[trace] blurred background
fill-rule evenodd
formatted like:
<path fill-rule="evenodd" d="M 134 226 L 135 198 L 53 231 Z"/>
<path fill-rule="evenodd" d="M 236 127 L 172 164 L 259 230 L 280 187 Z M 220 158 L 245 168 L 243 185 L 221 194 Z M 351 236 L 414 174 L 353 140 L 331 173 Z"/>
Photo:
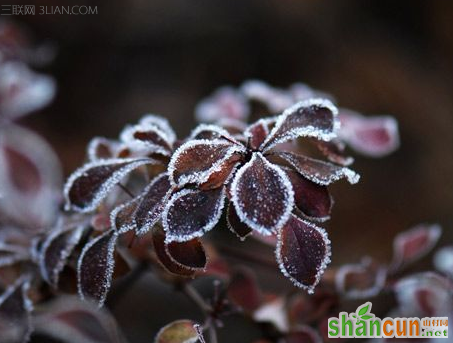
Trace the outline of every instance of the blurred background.
<path fill-rule="evenodd" d="M 386 263 L 391 255 L 391 239 L 399 232 L 421 222 L 438 222 L 445 228 L 441 245 L 453 242 L 453 1 L 437 1 L 347 0 L 340 1 L 260 0 L 223 1 L 215 0 L 139 0 L 98 2 L 79 0 L 73 4 L 98 6 L 98 15 L 72 16 L 59 14 L 15 17 L 28 27 L 37 42 L 49 42 L 57 48 L 54 63 L 40 70 L 57 78 L 58 92 L 54 103 L 39 113 L 20 120 L 23 124 L 40 132 L 55 148 L 62 162 L 66 175 L 83 163 L 86 145 L 92 136 L 116 137 L 125 124 L 134 122 L 145 113 L 156 113 L 167 117 L 181 136 L 186 135 L 194 125 L 193 109 L 197 102 L 218 87 L 227 84 L 236 86 L 246 79 L 258 78 L 280 88 L 299 81 L 334 95 L 339 105 L 367 114 L 392 114 L 399 121 L 402 144 L 397 152 L 383 159 L 357 158 L 354 167 L 362 176 L 361 183 L 352 187 L 343 182 L 331 189 L 336 200 L 332 220 L 326 224 L 333 246 L 333 265 L 356 261 L 367 253 Z M 38 5 L 62 5 L 58 0 L 42 0 Z"/>

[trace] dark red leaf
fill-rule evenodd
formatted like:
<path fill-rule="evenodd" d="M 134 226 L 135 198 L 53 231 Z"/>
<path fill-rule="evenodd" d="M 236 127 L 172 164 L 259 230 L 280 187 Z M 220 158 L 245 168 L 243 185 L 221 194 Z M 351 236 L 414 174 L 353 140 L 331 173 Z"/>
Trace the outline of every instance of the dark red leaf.
<path fill-rule="evenodd" d="M 281 168 L 272 164 L 260 153 L 254 153 L 252 159 L 238 170 L 233 180 L 231 187 L 232 200 L 237 214 L 242 222 L 246 224 L 251 228 L 265 235 L 270 235 L 284 225 L 290 214 L 293 208 L 294 202 L 294 195 L 291 184 L 288 178 Z"/>
<path fill-rule="evenodd" d="M 295 170 L 307 179 L 321 185 L 328 185 L 342 178 L 346 178 L 351 184 L 357 183 L 360 177 L 360 176 L 350 169 L 345 167 L 338 166 L 331 163 L 326 162 L 289 152 L 279 152 L 275 154 L 282 158 L 295 168 Z"/>
<path fill-rule="evenodd" d="M 0 324 L 1 342 L 11 343 L 16 342 L 28 342 L 32 330 L 31 319 L 31 314 L 33 307 L 31 302 L 27 295 L 30 285 L 28 280 L 21 278 L 13 285 L 7 288 L 5 292 L 0 295 Z"/>
<path fill-rule="evenodd" d="M 364 258 L 361 263 L 353 265 L 345 265 L 339 268 L 336 275 L 335 280 L 336 287 L 338 292 L 348 298 L 359 299 L 369 298 L 377 295 L 384 288 L 387 277 L 387 269 L 379 265 L 368 258 Z"/>
<path fill-rule="evenodd" d="M 148 153 L 157 153 L 165 156 L 169 156 L 173 149 L 173 140 L 163 131 L 155 125 L 149 123 L 147 124 L 139 124 L 126 127 L 121 134 L 121 140 L 133 149 L 150 151 Z"/>
<path fill-rule="evenodd" d="M 114 229 L 119 233 L 124 233 L 131 230 L 136 228 L 136 224 L 134 218 L 134 214 L 136 210 L 142 199 L 142 195 L 136 197 L 129 201 L 118 206 L 111 211 L 109 220 L 110 226 Z"/>
<path fill-rule="evenodd" d="M 78 265 L 78 286 L 79 294 L 82 299 L 92 299 L 102 306 L 105 301 L 106 297 L 111 285 L 115 262 L 114 255 L 117 238 L 117 233 L 113 231 L 109 231 L 97 237 L 89 242 L 84 248 L 79 258 Z"/>
<path fill-rule="evenodd" d="M 229 166 L 231 162 L 239 160 L 240 154 L 244 149 L 241 145 L 232 143 L 225 140 L 194 140 L 186 143 L 179 147 L 173 155 L 169 164 L 168 169 L 170 177 L 170 181 L 175 185 L 182 186 L 189 183 L 201 184 L 207 182 L 212 174 L 218 172 L 225 167 Z"/>
<path fill-rule="evenodd" d="M 278 117 L 275 125 L 263 145 L 263 149 L 267 150 L 278 144 L 300 137 L 313 137 L 321 140 L 328 141 L 336 137 L 334 130 L 338 125 L 336 117 L 337 115 L 337 110 L 333 104 L 328 100 L 322 99 L 312 99 L 300 102 L 285 110 L 282 115 Z"/>
<path fill-rule="evenodd" d="M 313 182 L 308 180 L 293 170 L 284 168 L 285 171 L 292 185 L 294 192 L 294 198 L 296 207 L 304 214 L 311 219 L 318 220 L 326 220 L 330 218 L 331 209 L 333 205 L 333 201 L 326 186 L 322 186 Z"/>
<path fill-rule="evenodd" d="M 162 216 L 162 221 L 166 234 L 167 243 L 176 241 L 180 242 L 187 241 L 200 236 L 212 229 L 216 225 L 220 218 L 224 204 L 225 196 L 225 192 L 223 188 L 220 188 L 212 190 L 206 191 L 184 189 L 173 195 L 168 202 Z"/>
<path fill-rule="evenodd" d="M 180 263 L 176 262 L 169 254 L 168 248 L 165 242 L 165 233 L 160 227 L 156 227 L 152 232 L 153 238 L 153 244 L 156 255 L 159 261 L 163 266 L 167 270 L 172 273 L 181 276 L 185 276 L 187 277 L 195 275 L 196 270 L 192 268 L 189 268 Z M 178 244 L 183 244 L 182 242 Z"/>
<path fill-rule="evenodd" d="M 166 245 L 168 256 L 177 263 L 181 265 L 186 268 L 196 270 L 204 270 L 206 266 L 207 260 L 206 254 L 203 246 L 200 240 L 196 238 L 186 242 L 173 242 Z"/>
<path fill-rule="evenodd" d="M 117 157 L 116 152 L 118 148 L 118 142 L 102 137 L 94 137 L 88 145 L 87 152 L 88 157 L 91 161 L 95 161 L 101 159 L 107 159 Z"/>
<path fill-rule="evenodd" d="M 230 203 L 228 204 L 227 213 L 227 222 L 228 228 L 242 240 L 244 240 L 247 236 L 251 234 L 253 230 L 240 220 L 233 205 Z"/>
<path fill-rule="evenodd" d="M 234 141 L 235 139 L 231 136 L 229 132 L 222 127 L 217 125 L 207 124 L 199 124 L 191 133 L 189 139 L 192 140 L 201 140 L 208 139 L 206 140 L 223 139 L 229 139 Z"/>
<path fill-rule="evenodd" d="M 39 265 L 43 279 L 53 286 L 57 288 L 60 273 L 62 272 L 70 255 L 72 254 L 73 250 L 80 240 L 85 227 L 83 226 L 78 226 L 66 230 L 58 229 L 54 230 L 46 239 L 43 244 L 41 249 Z"/>
<path fill-rule="evenodd" d="M 260 290 L 257 282 L 255 274 L 249 269 L 245 268 L 241 268 L 234 271 L 229 286 L 228 284 L 227 293 L 229 298 L 233 303 L 242 308 L 246 311 L 250 313 L 257 309 L 261 305 L 263 295 Z"/>
<path fill-rule="evenodd" d="M 163 173 L 156 177 L 145 189 L 141 196 L 141 199 L 137 208 L 133 215 L 137 228 L 138 234 L 143 234 L 151 230 L 160 219 L 167 199 L 170 194 L 169 193 L 171 186 L 167 174 Z"/>
<path fill-rule="evenodd" d="M 289 278 L 297 286 L 308 290 L 309 294 L 313 292 L 330 260 L 330 242 L 325 231 L 313 224 L 300 219 L 292 215 L 279 233 L 276 255 L 282 273 Z"/>
<path fill-rule="evenodd" d="M 67 209 L 72 209 L 81 212 L 89 212 L 94 210 L 108 194 L 110 190 L 124 178 L 128 174 L 133 170 L 143 165 L 152 164 L 159 164 L 156 160 L 144 158 L 138 159 L 113 159 L 101 160 L 89 163 L 77 170 L 70 176 L 65 186 L 64 192 L 66 200 L 66 205 Z"/>
<path fill-rule="evenodd" d="M 433 225 L 421 224 L 407 231 L 401 233 L 396 236 L 393 243 L 394 256 L 390 267 L 394 270 L 417 260 L 430 252 L 436 244 L 441 236 L 442 230 L 440 226 L 435 224 Z"/>
<path fill-rule="evenodd" d="M 334 139 L 328 142 L 315 139 L 310 140 L 313 142 L 328 160 L 334 163 L 339 164 L 343 166 L 347 166 L 353 163 L 355 161 L 352 157 L 345 155 L 344 151 L 345 147 L 344 143 L 338 139 Z"/>
<path fill-rule="evenodd" d="M 272 120 L 261 119 L 256 122 L 248 127 L 245 132 L 244 135 L 248 140 L 249 147 L 253 150 L 257 150 L 265 140 L 269 132 L 269 125 Z"/>

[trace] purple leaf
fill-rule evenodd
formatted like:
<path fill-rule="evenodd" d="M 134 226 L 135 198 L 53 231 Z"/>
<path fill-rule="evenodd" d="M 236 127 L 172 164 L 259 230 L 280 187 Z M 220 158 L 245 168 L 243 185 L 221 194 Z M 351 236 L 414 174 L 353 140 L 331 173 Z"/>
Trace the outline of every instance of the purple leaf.
<path fill-rule="evenodd" d="M 365 117 L 355 112 L 345 109 L 341 109 L 339 117 L 341 124 L 341 128 L 338 133 L 340 139 L 347 143 L 354 150 L 364 155 L 372 157 L 381 157 L 390 154 L 399 148 L 399 139 L 398 124 L 394 117 L 388 116 L 377 116 Z"/>
<path fill-rule="evenodd" d="M 139 124 L 147 126 L 152 125 L 156 127 L 162 132 L 164 133 L 167 138 L 168 141 L 173 143 L 175 142 L 177 138 L 175 133 L 167 119 L 161 116 L 153 114 L 146 114 L 140 119 Z"/>
<path fill-rule="evenodd" d="M 70 176 L 65 186 L 64 191 L 66 202 L 66 208 L 81 212 L 90 212 L 96 209 L 96 208 L 108 194 L 111 189 L 117 184 L 127 175 L 134 170 L 144 165 L 160 164 L 156 160 L 147 158 L 138 158 L 136 159 L 110 159 L 97 161 L 88 163 L 77 170 Z"/>
<path fill-rule="evenodd" d="M 395 270 L 413 262 L 419 259 L 429 253 L 437 243 L 442 233 L 442 230 L 440 226 L 436 224 L 431 225 L 423 224 L 419 225 L 396 236 L 393 242 L 393 258 L 390 269 Z"/>
<path fill-rule="evenodd" d="M 105 301 L 111 285 L 115 262 L 114 255 L 116 242 L 118 237 L 117 233 L 113 231 L 109 231 L 97 237 L 89 242 L 83 249 L 78 261 L 77 275 L 78 277 L 78 288 L 79 294 L 82 299 L 92 299 L 102 306 Z"/>
<path fill-rule="evenodd" d="M 262 149 L 266 151 L 278 144 L 293 140 L 299 137 L 311 137 L 326 141 L 329 141 L 336 137 L 335 131 L 339 125 L 337 118 L 337 109 L 329 100 L 321 99 L 310 99 L 296 104 L 285 110 L 278 118 L 274 127 L 263 144 Z"/>
<path fill-rule="evenodd" d="M 209 140 L 220 139 L 226 137 L 229 139 L 234 140 L 234 139 L 227 130 L 219 126 L 210 124 L 199 124 L 191 133 L 188 140 L 201 140 L 205 139 Z"/>
<path fill-rule="evenodd" d="M 241 145 L 232 143 L 225 140 L 194 140 L 186 143 L 179 147 L 173 155 L 168 166 L 168 170 L 171 183 L 176 186 L 183 186 L 189 183 L 201 184 L 207 182 L 212 174 L 214 174 L 229 166 L 240 159 L 240 153 L 245 150 Z"/>
<path fill-rule="evenodd" d="M 47 237 L 43 244 L 41 249 L 39 262 L 41 274 L 44 280 L 54 287 L 57 287 L 60 274 L 63 270 L 69 257 L 72 253 L 75 247 L 79 243 L 86 226 L 80 225 L 66 229 L 54 229 Z"/>
<path fill-rule="evenodd" d="M 36 332 L 40 333 L 66 343 L 124 343 L 125 341 L 118 329 L 118 325 L 110 314 L 90 303 L 81 301 L 74 297 L 65 296 L 60 297 L 49 304 L 44 305 L 44 310 L 35 316 L 35 321 Z"/>
<path fill-rule="evenodd" d="M 344 295 L 346 298 L 355 299 L 363 299 L 373 297 L 379 294 L 380 291 L 384 288 L 387 278 L 387 269 L 384 267 L 375 263 L 369 258 L 365 258 L 358 264 L 348 264 L 340 267 L 336 274 L 335 279 L 336 288 L 339 293 Z"/>
<path fill-rule="evenodd" d="M 239 169 L 234 178 L 231 187 L 232 200 L 237 214 L 242 222 L 246 224 L 253 229 L 264 235 L 270 235 L 283 226 L 288 218 L 293 208 L 294 202 L 294 193 L 290 182 L 284 171 L 277 166 L 272 164 L 260 153 L 254 153 L 251 160 Z"/>
<path fill-rule="evenodd" d="M 166 156 L 171 156 L 174 141 L 163 131 L 153 124 L 137 124 L 139 125 L 129 126 L 124 129 L 120 136 L 122 141 L 134 150 L 145 151 L 151 154 L 160 154 Z"/>
<path fill-rule="evenodd" d="M 119 234 L 124 233 L 136 228 L 136 224 L 134 218 L 134 214 L 136 210 L 142 199 L 141 195 L 135 198 L 114 208 L 110 214 L 110 220 L 109 220 L 111 227 L 119 233 Z"/>
<path fill-rule="evenodd" d="M 31 302 L 27 295 L 30 285 L 29 281 L 23 277 L 15 282 L 12 286 L 8 287 L 4 293 L 0 295 L 0 324 L 1 342 L 9 343 L 24 342 L 22 343 L 28 342 L 33 328 L 31 322 L 31 312 L 34 310 Z"/>
<path fill-rule="evenodd" d="M 284 227 L 279 231 L 278 242 L 276 252 L 276 256 L 282 272 L 287 277 L 297 286 L 306 289 L 309 293 L 313 293 L 315 287 L 319 282 L 322 275 L 330 260 L 330 242 L 325 231 L 313 224 L 300 219 L 292 214 Z"/>
<path fill-rule="evenodd" d="M 117 151 L 119 147 L 119 143 L 115 141 L 102 137 L 95 137 L 89 142 L 87 149 L 87 155 L 90 161 L 94 161 L 104 159 L 115 158 L 117 154 Z"/>
<path fill-rule="evenodd" d="M 257 150 L 262 144 L 265 140 L 269 132 L 269 125 L 274 122 L 274 119 L 261 119 L 249 126 L 244 133 L 244 135 L 249 141 L 248 143 L 251 150 Z"/>
<path fill-rule="evenodd" d="M 195 238 L 186 242 L 173 242 L 166 245 L 167 254 L 172 260 L 181 266 L 191 270 L 202 271 L 206 268 L 207 259 L 205 251 L 203 246 L 201 242 L 198 238 Z"/>
<path fill-rule="evenodd" d="M 176 241 L 181 242 L 187 241 L 200 236 L 212 229 L 216 225 L 220 218 L 224 204 L 225 196 L 225 192 L 223 188 L 220 188 L 212 190 L 206 191 L 184 189 L 173 195 L 168 202 L 164 210 L 162 217 L 163 226 L 167 236 L 165 241 L 168 243 Z"/>
<path fill-rule="evenodd" d="M 166 201 L 170 195 L 171 186 L 167 174 L 163 173 L 156 177 L 145 189 L 141 196 L 141 199 L 133 215 L 137 228 L 137 234 L 144 234 L 153 228 L 156 223 L 160 220 Z"/>
<path fill-rule="evenodd" d="M 320 185 L 328 185 L 340 179 L 345 178 L 352 184 L 358 183 L 360 176 L 350 169 L 348 168 L 338 166 L 330 163 L 289 152 L 276 152 L 276 155 L 282 158 L 286 161 L 299 173 L 307 179 Z"/>
<path fill-rule="evenodd" d="M 240 220 L 239 216 L 238 216 L 234 207 L 231 203 L 228 204 L 227 213 L 227 225 L 230 230 L 237 236 L 242 240 L 246 240 L 244 239 L 251 234 L 252 234 L 253 230 L 248 226 Z"/>
<path fill-rule="evenodd" d="M 240 268 L 235 271 L 232 276 L 229 284 L 227 289 L 228 297 L 232 302 L 246 311 L 250 313 L 256 310 L 260 306 L 263 299 L 263 295 L 261 291 L 257 282 L 255 274 L 250 269 L 244 268 Z"/>

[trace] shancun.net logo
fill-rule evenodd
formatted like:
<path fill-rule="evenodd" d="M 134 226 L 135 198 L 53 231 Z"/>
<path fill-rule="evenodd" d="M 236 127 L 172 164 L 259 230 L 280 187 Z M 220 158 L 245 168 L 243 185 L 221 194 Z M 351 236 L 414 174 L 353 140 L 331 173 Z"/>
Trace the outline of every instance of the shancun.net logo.
<path fill-rule="evenodd" d="M 328 338 L 425 338 L 429 337 L 444 338 L 448 338 L 448 317 L 431 317 L 422 319 L 413 317 L 409 318 L 388 318 L 380 319 L 371 313 L 372 303 L 368 302 L 357 308 L 356 313 L 351 313 L 341 312 L 338 318 L 333 317 L 328 319 Z"/>

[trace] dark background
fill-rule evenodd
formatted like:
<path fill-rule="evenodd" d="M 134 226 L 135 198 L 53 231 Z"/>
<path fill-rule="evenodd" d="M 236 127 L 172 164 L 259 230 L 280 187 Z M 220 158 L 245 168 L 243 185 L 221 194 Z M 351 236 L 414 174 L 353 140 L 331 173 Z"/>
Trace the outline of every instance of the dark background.
<path fill-rule="evenodd" d="M 326 225 L 333 244 L 333 265 L 357 261 L 365 253 L 387 262 L 390 257 L 392 239 L 396 233 L 420 222 L 439 222 L 444 228 L 443 245 L 453 242 L 453 212 L 453 2 L 445 0 L 433 1 L 348 1 L 254 0 L 230 1 L 208 0 L 146 0 L 91 2 L 79 0 L 73 4 L 98 6 L 98 15 L 74 16 L 64 15 L 24 16 L 16 18 L 26 23 L 37 41 L 51 42 L 58 48 L 54 62 L 42 70 L 58 79 L 58 93 L 53 104 L 36 115 L 23 119 L 24 123 L 42 133 L 54 146 L 61 159 L 66 175 L 83 163 L 86 143 L 95 135 L 115 137 L 126 123 L 135 122 L 143 113 L 154 112 L 168 117 L 180 136 L 187 134 L 194 124 L 193 109 L 198 100 L 223 84 L 239 85 L 245 79 L 258 78 L 277 86 L 285 87 L 300 80 L 334 95 L 340 105 L 370 114 L 393 114 L 399 121 L 402 144 L 396 153 L 384 159 L 358 158 L 354 167 L 363 177 L 356 187 L 341 183 L 332 189 L 336 202 L 332 220 Z M 61 1 L 43 0 L 38 5 L 61 5 Z"/>

